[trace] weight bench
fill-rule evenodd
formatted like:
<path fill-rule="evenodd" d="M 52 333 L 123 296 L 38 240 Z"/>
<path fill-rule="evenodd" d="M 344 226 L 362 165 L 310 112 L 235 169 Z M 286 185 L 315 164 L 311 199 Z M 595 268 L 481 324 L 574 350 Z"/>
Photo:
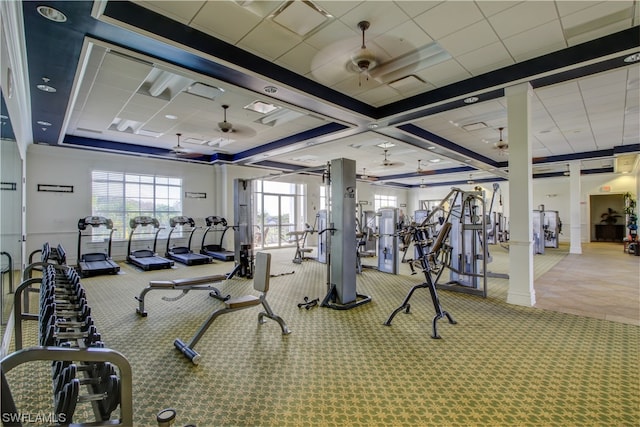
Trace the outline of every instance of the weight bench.
<path fill-rule="evenodd" d="M 260 252 L 256 254 L 256 262 L 254 280 L 253 286 L 256 291 L 260 292 L 260 296 L 250 295 L 243 296 L 226 300 L 223 308 L 215 310 L 205 322 L 201 326 L 187 345 L 179 339 L 174 340 L 174 345 L 186 357 L 194 364 L 198 364 L 201 356 L 193 349 L 217 317 L 223 314 L 229 313 L 261 305 L 265 310 L 258 313 L 258 324 L 266 323 L 265 317 L 274 320 L 280 325 L 283 335 L 287 335 L 291 332 L 282 318 L 273 313 L 266 299 L 267 293 L 269 289 L 271 254 Z"/>
<path fill-rule="evenodd" d="M 148 313 L 145 311 L 144 304 L 145 295 L 152 290 L 181 290 L 183 293 L 175 297 L 161 297 L 166 301 L 175 301 L 183 297 L 191 290 L 206 290 L 210 291 L 210 296 L 217 299 L 224 301 L 230 298 L 230 295 L 223 296 L 217 288 L 210 284 L 217 283 L 227 280 L 227 275 L 213 275 L 209 276 L 170 280 L 150 281 L 148 285 L 141 291 L 140 295 L 134 298 L 139 302 L 139 306 L 136 310 L 136 313 L 146 318 Z"/>

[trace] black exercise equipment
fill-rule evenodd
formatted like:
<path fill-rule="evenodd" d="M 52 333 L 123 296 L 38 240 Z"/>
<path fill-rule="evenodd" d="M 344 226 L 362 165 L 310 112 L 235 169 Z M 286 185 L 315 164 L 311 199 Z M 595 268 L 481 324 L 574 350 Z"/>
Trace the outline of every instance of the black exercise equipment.
<path fill-rule="evenodd" d="M 394 310 L 383 325 L 390 326 L 393 319 L 398 313 L 404 310 L 408 315 L 410 312 L 410 305 L 409 301 L 414 292 L 418 289 L 423 288 L 428 288 L 430 292 L 431 297 L 436 313 L 432 321 L 432 338 L 437 339 L 441 338 L 437 331 L 437 321 L 445 316 L 452 325 L 457 323 L 448 312 L 443 310 L 437 293 L 436 284 L 447 263 L 440 258 L 446 258 L 447 254 L 450 253 L 450 248 L 446 247 L 445 242 L 451 229 L 451 223 L 447 222 L 442 225 L 435 242 L 428 240 L 428 236 L 425 235 L 426 227 L 414 226 L 410 227 L 413 237 L 413 242 L 418 253 L 422 270 L 425 276 L 425 282 L 421 284 L 413 286 L 400 306 Z M 432 273 L 437 272 L 435 279 L 432 277 Z M 424 250 L 428 248 L 428 252 Z"/>
<path fill-rule="evenodd" d="M 209 276 L 181 279 L 158 281 L 150 281 L 148 286 L 143 289 L 139 296 L 135 297 L 140 306 L 136 309 L 136 313 L 146 318 L 148 314 L 145 310 L 144 300 L 147 293 L 153 290 L 180 290 L 183 292 L 175 297 L 161 297 L 166 301 L 175 301 L 183 297 L 191 290 L 205 290 L 210 291 L 210 296 L 220 300 L 225 301 L 229 299 L 230 295 L 223 296 L 219 290 L 211 284 L 222 282 L 228 279 L 227 275 L 214 275 Z"/>
<path fill-rule="evenodd" d="M 132 264 L 146 271 L 151 270 L 170 268 L 174 265 L 174 262 L 165 258 L 158 256 L 156 252 L 156 248 L 158 235 L 161 230 L 158 220 L 155 218 L 147 216 L 137 216 L 130 220 L 131 231 L 129 235 L 127 254 L 127 262 Z M 152 226 L 156 231 L 152 233 L 137 233 L 140 234 L 154 234 L 153 246 L 153 250 L 147 249 L 143 249 L 132 251 L 131 247 L 133 236 L 137 228 L 147 226 Z"/>
<path fill-rule="evenodd" d="M 224 237 L 226 233 L 229 229 L 234 229 L 234 227 L 229 225 L 228 224 L 225 218 L 217 216 L 209 216 L 205 218 L 205 220 L 207 226 L 202 237 L 202 240 L 200 253 L 204 254 L 219 260 L 226 261 L 234 261 L 234 251 L 227 250 L 223 247 Z M 218 244 L 205 244 L 206 235 L 211 231 L 222 232 Z"/>
<path fill-rule="evenodd" d="M 111 258 L 112 236 L 114 231 L 112 220 L 101 216 L 88 216 L 78 220 L 78 231 L 77 266 L 78 270 L 83 277 L 104 274 L 117 274 L 120 270 L 120 266 L 115 262 Z M 107 248 L 106 253 L 97 252 L 81 254 L 81 249 L 82 237 L 89 237 L 94 238 L 107 236 Z M 92 234 L 82 234 L 90 225 L 94 229 L 104 226 L 109 232 L 101 235 Z"/>
<path fill-rule="evenodd" d="M 283 335 L 288 335 L 290 331 L 283 319 L 274 313 L 267 302 L 266 298 L 269 287 L 271 254 L 260 252 L 256 254 L 256 263 L 255 276 L 253 286 L 256 291 L 260 292 L 260 296 L 251 295 L 247 295 L 227 300 L 224 307 L 214 311 L 198 330 L 192 339 L 186 344 L 178 338 L 174 342 L 174 346 L 186 357 L 194 364 L 198 364 L 201 356 L 193 349 L 217 317 L 224 314 L 257 306 L 262 305 L 264 309 L 258 315 L 258 324 L 266 323 L 264 317 L 274 320 L 280 325 Z"/>
<path fill-rule="evenodd" d="M 171 229 L 167 238 L 167 243 L 165 257 L 189 266 L 207 264 L 212 262 L 212 258 L 206 254 L 194 253 L 191 249 L 191 243 L 193 235 L 196 229 L 195 222 L 191 217 L 183 216 L 176 216 L 169 219 Z M 181 226 L 183 230 L 188 227 L 189 236 L 187 246 L 178 246 L 170 247 L 171 237 L 177 226 Z"/>
<path fill-rule="evenodd" d="M 306 295 L 303 299 L 304 302 L 300 303 L 297 304 L 298 308 L 303 308 L 303 307 L 308 310 L 318 305 L 319 303 L 319 298 L 316 298 L 311 300 Z"/>

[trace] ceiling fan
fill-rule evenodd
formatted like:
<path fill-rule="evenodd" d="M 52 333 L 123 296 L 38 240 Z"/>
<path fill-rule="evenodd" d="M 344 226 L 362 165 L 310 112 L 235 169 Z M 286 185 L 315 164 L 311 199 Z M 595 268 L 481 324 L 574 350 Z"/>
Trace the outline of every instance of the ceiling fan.
<path fill-rule="evenodd" d="M 366 168 L 363 168 L 362 174 L 360 175 L 360 179 L 368 181 L 372 181 L 372 182 L 377 180 L 377 178 L 373 176 L 367 175 L 366 170 Z"/>
<path fill-rule="evenodd" d="M 362 33 L 362 43 L 360 49 L 351 56 L 352 65 L 351 69 L 359 73 L 359 87 L 361 84 L 360 75 L 365 74 L 367 81 L 369 78 L 369 72 L 376 66 L 378 62 L 374 54 L 366 47 L 365 38 L 365 31 L 370 27 L 370 23 L 367 21 L 359 21 L 358 26 Z"/>
<path fill-rule="evenodd" d="M 209 146 L 218 147 L 222 147 L 233 142 L 237 139 L 247 138 L 255 136 L 257 133 L 254 129 L 243 125 L 233 124 L 227 120 L 227 111 L 230 105 L 222 104 L 223 112 L 223 121 L 217 123 L 217 130 L 223 134 L 219 139 L 208 144 Z M 229 135 L 233 133 L 233 137 Z"/>
<path fill-rule="evenodd" d="M 222 105 L 222 106 L 224 113 L 224 117 L 223 121 L 218 123 L 218 128 L 221 132 L 226 133 L 233 132 L 233 125 L 229 122 L 227 120 L 227 110 L 229 107 L 229 105 Z"/>
<path fill-rule="evenodd" d="M 173 146 L 170 152 L 174 155 L 181 158 L 195 158 L 203 156 L 205 154 L 194 152 L 180 145 L 180 138 L 182 135 L 182 133 L 176 133 L 177 139 L 177 145 Z"/>
<path fill-rule="evenodd" d="M 504 129 L 505 128 L 501 127 L 499 128 L 500 136 L 499 141 L 495 142 L 493 148 L 499 151 L 500 154 L 507 154 L 508 152 L 509 144 L 505 141 L 503 139 L 502 133 Z"/>
<path fill-rule="evenodd" d="M 404 163 L 400 162 L 394 162 L 388 159 L 388 149 L 384 149 L 384 160 L 383 160 L 381 165 L 384 167 L 395 167 L 404 165 Z"/>

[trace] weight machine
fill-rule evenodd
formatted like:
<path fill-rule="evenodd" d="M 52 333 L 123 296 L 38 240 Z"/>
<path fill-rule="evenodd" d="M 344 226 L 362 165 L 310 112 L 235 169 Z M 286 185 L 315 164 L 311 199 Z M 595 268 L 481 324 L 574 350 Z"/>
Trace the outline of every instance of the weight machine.
<path fill-rule="evenodd" d="M 396 228 L 398 221 L 398 210 L 395 208 L 380 208 L 378 212 L 379 235 L 378 240 L 378 271 L 394 274 L 398 274 L 399 270 L 399 241 L 398 232 Z"/>
<path fill-rule="evenodd" d="M 442 318 L 446 317 L 451 325 L 457 323 L 450 314 L 442 309 L 437 292 L 436 285 L 440 277 L 448 263 L 451 251 L 451 247 L 445 243 L 448 237 L 452 227 L 451 223 L 446 223 L 440 228 L 435 241 L 429 237 L 432 230 L 432 226 L 426 223 L 426 219 L 420 226 L 412 225 L 407 228 L 412 237 L 412 241 L 418 254 L 417 259 L 425 276 L 425 282 L 416 286 L 412 287 L 401 305 L 395 309 L 383 325 L 390 326 L 393 319 L 398 313 L 404 310 L 406 314 L 410 313 L 410 300 L 414 292 L 418 289 L 425 288 L 429 289 L 431 297 L 436 313 L 432 321 L 432 338 L 437 339 L 441 338 L 437 331 L 437 321 Z"/>

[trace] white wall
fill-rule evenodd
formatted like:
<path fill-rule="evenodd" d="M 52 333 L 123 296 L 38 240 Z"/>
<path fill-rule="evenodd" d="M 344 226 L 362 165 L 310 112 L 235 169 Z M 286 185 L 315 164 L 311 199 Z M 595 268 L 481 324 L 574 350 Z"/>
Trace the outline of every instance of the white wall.
<path fill-rule="evenodd" d="M 91 214 L 91 171 L 96 170 L 103 170 L 178 177 L 183 179 L 183 191 L 207 193 L 205 199 L 184 198 L 183 202 L 183 211 L 185 215 L 193 217 L 197 225 L 204 225 L 204 217 L 215 214 L 216 196 L 214 182 L 214 169 L 208 165 L 156 159 L 38 145 L 30 145 L 27 152 L 27 180 L 25 187 L 27 194 L 26 216 L 27 220 L 27 255 L 42 247 L 43 242 L 48 242 L 53 245 L 62 244 L 66 250 L 69 264 L 75 264 L 78 232 L 77 225 L 78 219 Z M 73 185 L 74 189 L 73 193 L 37 192 L 37 184 Z M 112 257 L 117 260 L 123 260 L 126 256 L 126 242 L 113 242 Z M 166 241 L 159 241 L 157 249 L 159 253 L 164 253 Z M 199 247 L 200 241 L 196 232 L 192 246 Z"/>

